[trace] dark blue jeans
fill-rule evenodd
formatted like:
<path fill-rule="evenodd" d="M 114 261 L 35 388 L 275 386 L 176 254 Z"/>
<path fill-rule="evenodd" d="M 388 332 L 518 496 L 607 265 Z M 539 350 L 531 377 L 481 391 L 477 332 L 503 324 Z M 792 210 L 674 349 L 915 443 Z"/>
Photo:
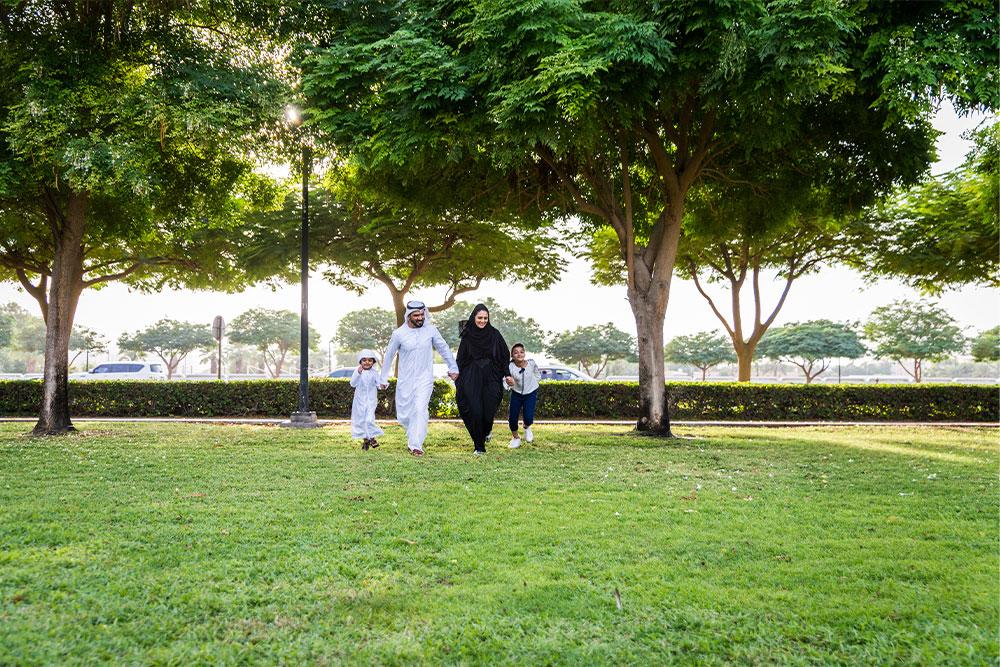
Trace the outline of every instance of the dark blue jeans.
<path fill-rule="evenodd" d="M 523 408 L 523 421 L 525 428 L 532 425 L 534 416 L 537 394 L 537 390 L 525 395 L 511 391 L 509 415 L 508 421 L 511 431 L 514 432 L 518 430 L 518 420 Z"/>

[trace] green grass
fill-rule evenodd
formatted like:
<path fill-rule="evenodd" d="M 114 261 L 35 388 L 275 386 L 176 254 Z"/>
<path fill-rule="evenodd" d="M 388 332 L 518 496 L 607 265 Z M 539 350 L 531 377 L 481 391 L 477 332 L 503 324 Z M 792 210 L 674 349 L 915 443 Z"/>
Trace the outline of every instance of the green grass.
<path fill-rule="evenodd" d="M 460 425 L 432 424 L 425 458 L 407 456 L 401 428 L 390 426 L 379 450 L 361 452 L 344 425 L 306 431 L 255 426 L 81 423 L 78 435 L 45 439 L 24 436 L 28 424 L 0 424 L 0 664 L 546 664 L 998 664 L 998 431 L 994 429 L 851 427 L 776 429 L 682 428 L 684 439 L 667 442 L 636 436 L 622 426 L 537 426 L 537 443 L 509 452 L 499 423 L 500 444 L 476 459 Z"/>

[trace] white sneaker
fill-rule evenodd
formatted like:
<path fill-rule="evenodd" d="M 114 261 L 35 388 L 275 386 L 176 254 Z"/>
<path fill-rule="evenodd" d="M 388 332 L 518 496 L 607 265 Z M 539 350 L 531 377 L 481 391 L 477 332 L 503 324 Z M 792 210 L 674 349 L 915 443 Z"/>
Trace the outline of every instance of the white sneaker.
<path fill-rule="evenodd" d="M 512 438 L 508 446 L 511 449 L 520 447 L 521 443 L 521 439 L 519 438 Z"/>
<path fill-rule="evenodd" d="M 532 443 L 533 441 L 533 435 L 532 431 L 530 427 L 525 427 L 524 431 L 525 433 L 525 438 L 528 443 Z"/>

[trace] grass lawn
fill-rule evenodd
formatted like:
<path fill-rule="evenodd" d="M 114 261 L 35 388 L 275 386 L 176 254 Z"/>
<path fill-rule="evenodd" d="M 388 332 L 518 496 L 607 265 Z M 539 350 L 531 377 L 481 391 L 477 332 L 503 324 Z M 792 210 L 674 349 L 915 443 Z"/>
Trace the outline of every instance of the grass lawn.
<path fill-rule="evenodd" d="M 407 456 L 402 429 L 392 424 L 377 451 L 361 452 L 344 425 L 304 431 L 259 426 L 81 423 L 78 435 L 46 439 L 24 436 L 31 424 L 0 424 L 0 664 L 485 664 L 998 664 L 998 431 L 910 427 L 744 428 L 684 428 L 680 440 L 659 442 L 614 426 L 536 426 L 536 443 L 510 452 L 503 436 L 486 457 L 474 457 L 461 425 L 432 424 L 424 458 Z"/>

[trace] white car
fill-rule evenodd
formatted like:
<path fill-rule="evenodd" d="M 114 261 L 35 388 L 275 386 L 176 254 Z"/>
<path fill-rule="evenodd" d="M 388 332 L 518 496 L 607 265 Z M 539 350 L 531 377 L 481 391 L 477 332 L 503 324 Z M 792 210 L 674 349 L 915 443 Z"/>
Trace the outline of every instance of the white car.
<path fill-rule="evenodd" d="M 552 366 L 548 365 L 544 366 L 538 366 L 541 376 L 540 381 L 567 381 L 594 382 L 599 381 L 577 370 L 563 366 Z"/>
<path fill-rule="evenodd" d="M 70 374 L 67 379 L 74 380 L 167 380 L 167 375 L 162 364 L 141 362 L 121 361 L 100 364 L 88 372 Z"/>

